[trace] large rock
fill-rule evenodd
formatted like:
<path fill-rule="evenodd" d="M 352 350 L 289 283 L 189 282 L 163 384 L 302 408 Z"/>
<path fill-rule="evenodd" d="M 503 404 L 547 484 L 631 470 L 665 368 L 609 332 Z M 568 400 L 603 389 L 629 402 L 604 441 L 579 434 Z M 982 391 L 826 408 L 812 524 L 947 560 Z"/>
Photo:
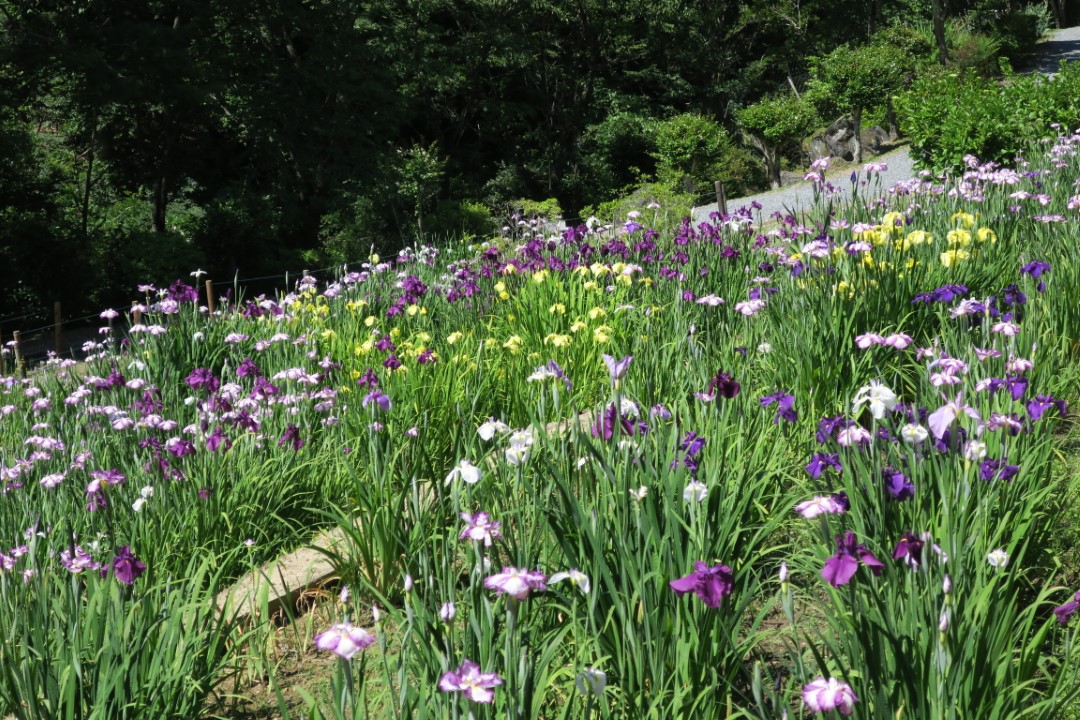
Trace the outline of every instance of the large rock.
<path fill-rule="evenodd" d="M 811 137 L 808 146 L 808 153 L 812 161 L 825 157 L 843 158 L 848 161 L 854 160 L 855 152 L 855 142 L 854 123 L 850 115 L 843 115 L 822 131 Z M 879 126 L 864 128 L 861 135 L 864 155 L 879 153 L 890 142 L 889 134 Z"/>

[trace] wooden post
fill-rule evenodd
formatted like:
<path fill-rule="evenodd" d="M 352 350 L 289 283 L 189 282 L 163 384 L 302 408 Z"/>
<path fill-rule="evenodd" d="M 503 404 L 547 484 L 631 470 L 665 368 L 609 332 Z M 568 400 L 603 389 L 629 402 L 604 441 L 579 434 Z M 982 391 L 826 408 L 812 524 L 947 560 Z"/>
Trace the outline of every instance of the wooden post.
<path fill-rule="evenodd" d="M 206 294 L 208 313 L 211 317 L 215 311 L 215 305 L 213 285 L 211 278 L 205 281 Z"/>
<path fill-rule="evenodd" d="M 715 189 L 718 212 L 722 215 L 728 215 L 724 184 L 720 181 L 715 181 Z"/>
<path fill-rule="evenodd" d="M 142 324 L 141 323 L 142 316 L 141 311 L 133 311 L 133 324 L 136 325 Z M 132 301 L 132 306 L 133 308 L 139 305 L 139 301 Z"/>
<path fill-rule="evenodd" d="M 60 355 L 62 346 L 62 320 L 61 301 L 54 301 L 54 350 L 57 355 Z"/>
<path fill-rule="evenodd" d="M 26 375 L 26 369 L 25 360 L 22 355 L 21 346 L 21 331 L 13 331 L 13 341 L 14 339 L 13 349 L 16 367 L 18 373 L 21 378 L 25 379 Z"/>

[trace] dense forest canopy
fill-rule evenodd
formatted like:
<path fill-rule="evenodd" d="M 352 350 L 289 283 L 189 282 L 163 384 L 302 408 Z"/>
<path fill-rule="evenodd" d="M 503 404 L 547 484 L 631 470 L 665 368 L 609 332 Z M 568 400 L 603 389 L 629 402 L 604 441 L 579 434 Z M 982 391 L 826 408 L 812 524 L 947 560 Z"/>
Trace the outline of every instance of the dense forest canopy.
<path fill-rule="evenodd" d="M 716 176 L 741 191 L 759 186 L 775 175 L 785 151 L 798 163 L 767 111 L 742 112 L 762 100 L 803 119 L 783 131 L 791 135 L 838 112 L 874 113 L 876 107 L 845 107 L 825 68 L 838 46 L 886 45 L 922 62 L 936 54 L 935 31 L 969 32 L 967 53 L 1007 51 L 1013 39 L 1050 22 L 1068 22 L 1069 6 L 1001 0 L 289 0 L 0 0 L 0 316 L 61 298 L 72 307 L 94 307 L 128 297 L 137 281 L 165 280 L 188 268 L 207 267 L 217 278 L 364 258 L 372 245 L 387 252 L 415 239 L 484 232 L 534 199 L 573 218 L 651 181 L 673 192 L 701 192 L 701 181 Z"/>

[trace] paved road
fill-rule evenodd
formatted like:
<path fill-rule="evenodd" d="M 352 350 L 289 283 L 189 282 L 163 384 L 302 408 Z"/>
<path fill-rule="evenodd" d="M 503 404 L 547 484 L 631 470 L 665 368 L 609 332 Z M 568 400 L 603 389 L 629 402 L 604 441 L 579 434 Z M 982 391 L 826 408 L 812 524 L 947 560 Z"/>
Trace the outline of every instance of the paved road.
<path fill-rule="evenodd" d="M 1024 71 L 1053 75 L 1057 70 L 1060 62 L 1064 60 L 1080 61 L 1080 26 L 1054 31 L 1037 46 L 1032 62 L 1023 68 Z M 728 200 L 728 210 L 732 212 L 741 206 L 749 206 L 753 201 L 762 205 L 761 218 L 767 218 L 776 211 L 787 213 L 810 207 L 813 203 L 813 185 L 807 182 L 800 182 L 789 186 L 756 195 Z M 912 178 L 914 171 L 914 163 L 905 146 L 868 160 L 887 163 L 888 168 L 881 176 L 881 190 L 891 188 L 895 183 Z M 827 179 L 841 189 L 841 194 L 849 194 L 851 190 L 849 179 L 851 169 L 840 172 L 827 174 Z M 716 204 L 693 208 L 692 215 L 696 223 L 709 220 L 709 214 L 716 211 Z"/>

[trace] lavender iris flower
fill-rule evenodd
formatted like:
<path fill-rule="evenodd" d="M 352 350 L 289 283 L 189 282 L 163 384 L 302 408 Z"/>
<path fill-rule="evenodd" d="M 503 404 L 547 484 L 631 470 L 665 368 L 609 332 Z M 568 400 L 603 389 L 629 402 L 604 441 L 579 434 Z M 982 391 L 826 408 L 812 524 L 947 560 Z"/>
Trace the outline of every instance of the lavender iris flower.
<path fill-rule="evenodd" d="M 314 637 L 314 643 L 318 649 L 333 652 L 345 660 L 349 660 L 362 650 L 375 642 L 376 638 L 373 634 L 362 628 L 354 626 L 348 623 L 340 623 Z"/>
<path fill-rule="evenodd" d="M 502 572 L 486 578 L 483 583 L 484 587 L 495 591 L 499 594 L 506 594 L 519 601 L 525 600 L 531 591 L 547 591 L 546 576 L 538 571 L 531 571 L 510 567 L 504 567 Z"/>
<path fill-rule="evenodd" d="M 841 491 L 832 495 L 826 496 L 816 496 L 795 506 L 795 511 L 803 517 L 809 519 L 824 514 L 845 514 L 850 508 L 850 500 L 845 492 Z"/>
<path fill-rule="evenodd" d="M 478 665 L 470 660 L 464 659 L 462 663 L 457 669 L 444 673 L 439 680 L 439 689 L 444 692 L 460 692 L 469 700 L 479 703 L 492 703 L 494 698 L 492 689 L 504 683 L 495 673 L 481 673 Z"/>
<path fill-rule="evenodd" d="M 668 582 L 670 587 L 680 596 L 693 591 L 709 608 L 719 608 L 723 597 L 731 594 L 733 590 L 733 574 L 730 567 L 722 565 L 707 566 L 706 562 L 698 561 L 694 564 L 694 572 L 682 578 Z"/>
<path fill-rule="evenodd" d="M 827 679 L 819 677 L 804 687 L 802 693 L 803 701 L 810 710 L 815 713 L 824 713 L 836 710 L 845 717 L 853 715 L 854 704 L 859 701 L 849 684 L 831 678 Z"/>
<path fill-rule="evenodd" d="M 494 539 L 501 538 L 501 523 L 491 520 L 490 515 L 484 511 L 473 514 L 462 512 L 460 516 L 466 523 L 466 527 L 460 532 L 459 540 L 467 539 L 477 542 L 483 542 L 485 547 L 490 547 Z"/>
<path fill-rule="evenodd" d="M 364 397 L 361 402 L 362 407 L 366 408 L 370 405 L 374 404 L 376 409 L 387 412 L 391 409 L 391 399 L 379 389 L 375 388 Z"/>
<path fill-rule="evenodd" d="M 839 587 L 848 583 L 852 579 L 860 564 L 868 566 L 875 575 L 880 574 L 885 565 L 863 544 L 858 544 L 855 534 L 848 530 L 843 536 L 836 536 L 837 548 L 836 554 L 827 560 L 821 572 L 822 577 L 834 587 Z"/>
<path fill-rule="evenodd" d="M 928 417 L 928 425 L 935 438 L 942 439 L 949 427 L 960 414 L 966 414 L 973 419 L 981 420 L 977 411 L 970 406 L 963 404 L 962 393 L 958 393 L 955 399 L 942 406 Z"/>
<path fill-rule="evenodd" d="M 602 357 L 609 371 L 610 379 L 613 386 L 620 379 L 624 376 L 630 365 L 633 360 L 633 356 L 627 356 L 617 361 L 612 355 L 603 354 Z"/>

